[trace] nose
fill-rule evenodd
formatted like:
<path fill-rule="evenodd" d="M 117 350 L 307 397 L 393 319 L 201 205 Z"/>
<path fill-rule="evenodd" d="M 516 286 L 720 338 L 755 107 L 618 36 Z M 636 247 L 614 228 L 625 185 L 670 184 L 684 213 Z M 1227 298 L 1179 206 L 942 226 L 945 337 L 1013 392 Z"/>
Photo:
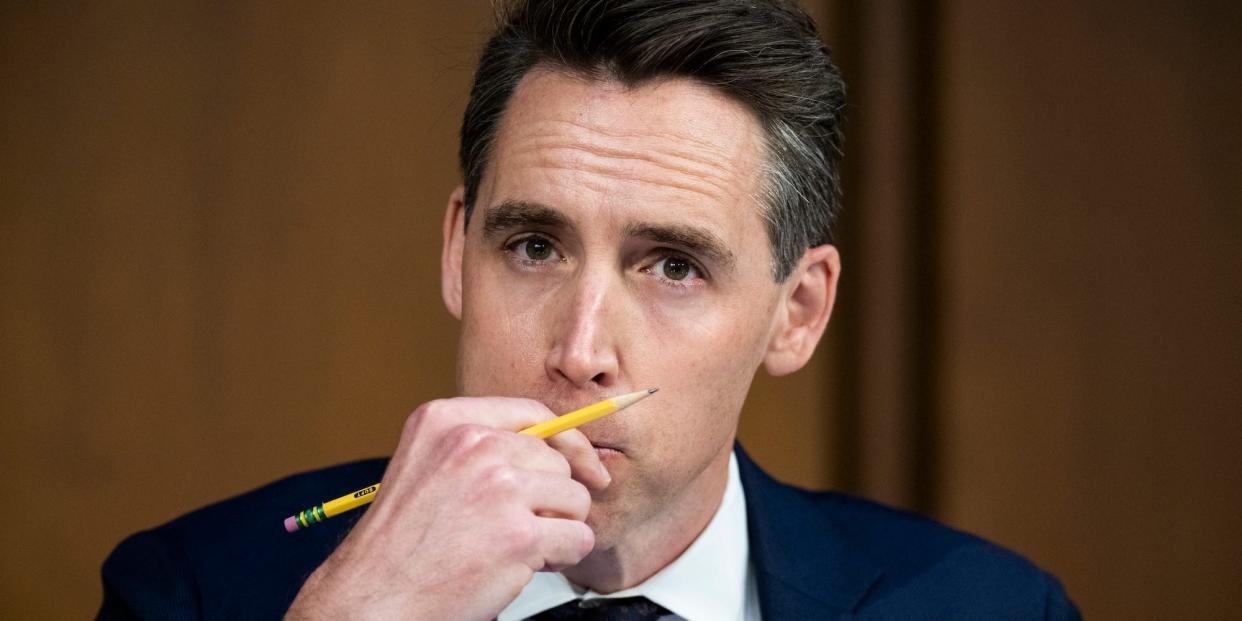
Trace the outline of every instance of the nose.
<path fill-rule="evenodd" d="M 572 294 L 563 298 L 565 302 L 560 313 L 555 313 L 551 320 L 555 322 L 551 329 L 552 343 L 546 361 L 546 373 L 555 382 L 568 382 L 576 389 L 610 388 L 616 383 L 619 369 L 618 356 L 612 328 L 608 320 L 610 310 L 608 296 L 609 283 L 603 275 L 593 278 L 585 273 L 574 281 Z"/>

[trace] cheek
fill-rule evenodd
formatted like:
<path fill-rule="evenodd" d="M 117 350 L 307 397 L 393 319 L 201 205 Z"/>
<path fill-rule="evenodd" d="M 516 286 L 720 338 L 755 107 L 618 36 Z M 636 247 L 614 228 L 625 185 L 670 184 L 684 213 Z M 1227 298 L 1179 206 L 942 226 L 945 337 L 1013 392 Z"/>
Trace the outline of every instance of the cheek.
<path fill-rule="evenodd" d="M 645 366 L 644 373 L 665 391 L 681 412 L 677 423 L 689 439 L 697 436 L 709 444 L 726 440 L 732 432 L 755 372 L 763 357 L 770 315 L 769 304 L 760 298 L 749 304 L 715 303 L 689 309 L 654 306 L 643 338 L 645 350 L 636 365 Z"/>
<path fill-rule="evenodd" d="M 662 366 L 669 367 L 670 377 L 686 377 L 701 385 L 732 386 L 741 378 L 750 378 L 760 362 L 765 348 L 770 314 L 768 302 L 759 296 L 742 299 L 746 296 L 702 296 L 702 298 L 680 303 L 652 303 L 641 306 L 645 319 L 642 332 L 652 351 L 648 352 L 651 358 Z"/>
<path fill-rule="evenodd" d="M 461 336 L 458 358 L 463 395 L 525 394 L 532 380 L 532 373 L 542 370 L 545 341 L 538 300 L 522 295 L 520 289 L 486 282 L 487 275 L 472 274 L 463 280 L 463 306 Z"/>

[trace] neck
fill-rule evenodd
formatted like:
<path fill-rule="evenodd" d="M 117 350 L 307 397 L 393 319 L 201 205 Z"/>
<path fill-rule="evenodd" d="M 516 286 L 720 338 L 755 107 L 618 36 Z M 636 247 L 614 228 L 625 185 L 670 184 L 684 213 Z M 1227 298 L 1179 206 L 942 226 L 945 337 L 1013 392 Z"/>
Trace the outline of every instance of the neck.
<path fill-rule="evenodd" d="M 633 587 L 645 581 L 678 558 L 699 537 L 719 508 L 727 485 L 732 442 L 728 442 L 725 447 L 687 487 L 681 498 L 637 524 L 615 546 L 594 550 L 578 564 L 563 571 L 563 575 L 573 583 L 600 593 L 610 593 Z"/>

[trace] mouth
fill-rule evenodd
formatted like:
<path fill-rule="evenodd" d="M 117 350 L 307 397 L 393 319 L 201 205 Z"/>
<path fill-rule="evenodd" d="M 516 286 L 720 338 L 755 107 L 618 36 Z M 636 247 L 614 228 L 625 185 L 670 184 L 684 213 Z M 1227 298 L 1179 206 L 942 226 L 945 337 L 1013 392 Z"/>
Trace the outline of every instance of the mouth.
<path fill-rule="evenodd" d="M 612 458 L 624 456 L 624 451 L 617 447 L 604 443 L 592 442 L 592 445 L 600 459 Z"/>

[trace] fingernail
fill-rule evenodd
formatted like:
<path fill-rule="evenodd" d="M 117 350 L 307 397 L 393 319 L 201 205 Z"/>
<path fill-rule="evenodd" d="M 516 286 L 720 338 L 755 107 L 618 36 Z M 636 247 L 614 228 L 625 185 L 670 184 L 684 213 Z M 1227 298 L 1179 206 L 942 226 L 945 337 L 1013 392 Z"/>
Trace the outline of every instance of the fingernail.
<path fill-rule="evenodd" d="M 598 471 L 600 475 L 606 483 L 611 483 L 611 476 L 609 472 L 603 464 L 599 462 L 597 462 Z"/>

